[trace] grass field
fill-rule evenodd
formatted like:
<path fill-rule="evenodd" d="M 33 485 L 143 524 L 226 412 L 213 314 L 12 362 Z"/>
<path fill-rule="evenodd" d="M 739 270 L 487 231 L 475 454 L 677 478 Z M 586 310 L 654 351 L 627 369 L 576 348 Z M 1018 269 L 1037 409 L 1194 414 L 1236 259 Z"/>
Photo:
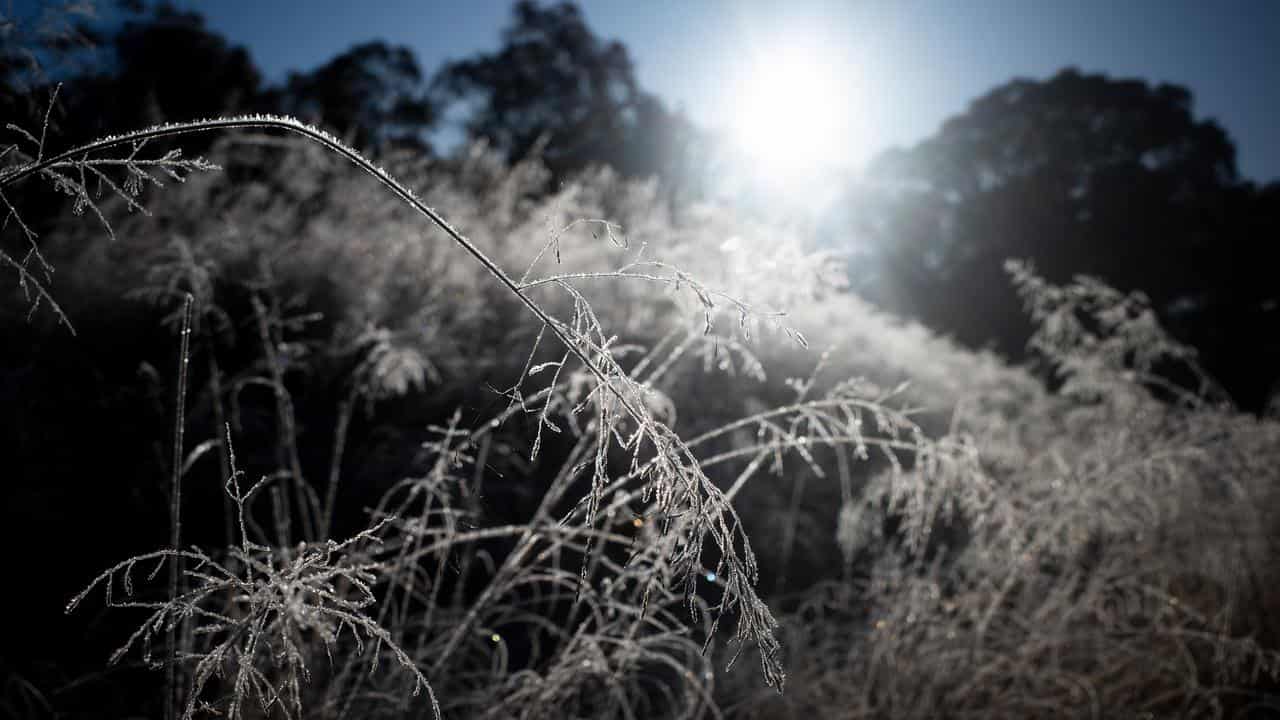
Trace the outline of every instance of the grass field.
<path fill-rule="evenodd" d="M 711 204 L 672 205 L 656 186 L 593 170 L 549 194 L 537 159 L 510 168 L 481 146 L 439 162 L 392 154 L 372 161 L 319 129 L 264 115 L 158 127 L 53 154 L 43 131 L 26 133 L 5 154 L 0 184 L 8 215 L 0 259 L 11 270 L 1 377 L 13 477 L 4 544 L 50 579 L 20 600 L 35 624 L 17 634 L 2 706 L 13 717 L 604 717 L 1253 717 L 1277 711 L 1279 571 L 1280 423 L 1237 412 L 1137 297 L 1085 278 L 1057 287 L 1015 262 L 1009 272 L 1037 326 L 1034 372 L 879 313 L 842 289 L 841 261 L 788 231 Z M 50 189 L 64 196 L 74 217 L 39 238 L 22 220 L 24 203 Z M 178 149 L 192 133 L 218 134 L 208 159 L 187 159 Z"/>

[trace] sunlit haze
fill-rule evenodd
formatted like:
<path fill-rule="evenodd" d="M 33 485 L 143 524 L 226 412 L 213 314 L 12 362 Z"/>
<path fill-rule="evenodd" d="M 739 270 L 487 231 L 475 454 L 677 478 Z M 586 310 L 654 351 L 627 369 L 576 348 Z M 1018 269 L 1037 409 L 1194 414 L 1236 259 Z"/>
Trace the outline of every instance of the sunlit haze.
<path fill-rule="evenodd" d="M 841 158 L 855 154 L 855 146 L 866 141 L 849 110 L 853 101 L 853 78 L 838 52 L 797 43 L 755 54 L 745 66 L 733 89 L 731 118 L 733 138 L 747 155 L 760 163 L 759 171 L 790 177 L 820 173 Z"/>

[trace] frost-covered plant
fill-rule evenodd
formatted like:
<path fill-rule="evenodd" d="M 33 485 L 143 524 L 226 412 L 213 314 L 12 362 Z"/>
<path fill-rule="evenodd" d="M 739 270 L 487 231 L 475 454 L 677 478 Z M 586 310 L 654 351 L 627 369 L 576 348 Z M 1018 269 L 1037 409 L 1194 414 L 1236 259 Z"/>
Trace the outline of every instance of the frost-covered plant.
<path fill-rule="evenodd" d="M 72 213 L 79 215 L 89 211 L 109 234 L 113 234 L 112 226 L 100 206 L 104 197 L 114 197 L 125 203 L 129 210 L 146 214 L 147 210 L 138 200 L 145 186 L 163 187 L 166 180 L 182 182 L 192 173 L 216 170 L 217 166 L 201 158 L 184 158 L 180 149 L 171 149 L 157 156 L 146 153 L 147 137 L 107 144 L 94 148 L 93 144 L 54 154 L 46 147 L 51 116 L 58 92 L 54 89 L 37 135 L 14 123 L 7 123 L 5 127 L 17 140 L 0 148 L 0 210 L 5 215 L 0 227 L 16 226 L 28 247 L 19 257 L 0 246 L 0 263 L 17 272 L 19 286 L 30 301 L 32 314 L 46 302 L 69 329 L 71 324 L 46 287 L 53 270 L 40 251 L 37 235 L 23 220 L 19 210 L 5 192 L 29 176 L 37 176 L 72 201 Z M 107 149 L 120 151 L 113 153 L 99 152 Z"/>
<path fill-rule="evenodd" d="M 804 251 L 768 228 L 741 227 L 713 206 L 688 207 L 677 220 L 649 188 L 599 171 L 542 198 L 536 161 L 507 169 L 478 147 L 440 166 L 390 156 L 384 171 L 321 131 L 280 118 L 244 118 L 165 126 L 87 146 L 58 162 L 83 162 L 146 138 L 228 128 L 251 129 L 214 151 L 271 161 L 235 190 L 195 181 L 167 196 L 147 222 L 115 219 L 127 198 L 102 211 L 119 228 L 130 295 L 163 307 L 192 294 L 198 355 L 208 362 L 201 402 L 215 429 L 181 463 L 183 473 L 216 454 L 227 493 L 225 550 L 167 549 L 115 566 L 90 586 L 114 593 L 107 602 L 152 612 L 125 650 L 179 627 L 187 714 L 208 711 L 338 717 L 404 716 L 414 690 L 429 680 L 445 716 L 716 716 L 796 711 L 884 716 L 1093 714 L 1213 710 L 1273 659 L 1247 639 L 1266 589 L 1274 426 L 1238 416 L 1196 387 L 1174 393 L 1165 364 L 1193 359 L 1161 335 L 1141 301 L 1087 281 L 1064 289 L 1018 274 L 1042 331 L 1035 344 L 1067 382 L 1056 396 L 988 357 L 966 354 L 914 327 L 903 327 L 840 295 L 829 257 Z M 494 378 L 510 378 L 465 397 L 447 424 L 435 417 L 418 454 L 385 493 L 346 452 L 352 428 L 385 407 L 447 400 Z M 169 600 L 116 601 L 134 563 L 183 563 L 188 569 Z M 267 469 L 270 506 L 247 510 L 223 427 Z M 718 667 L 755 652 L 768 685 L 782 688 L 784 662 L 792 679 L 783 698 Z M 806 563 L 827 570 L 802 603 L 782 594 L 767 605 L 757 587 L 763 567 L 782 592 L 808 581 Z M 330 538 L 359 511 L 342 507 L 346 490 L 374 499 L 364 526 L 343 543 Z M 316 386 L 331 386 L 334 414 L 301 411 Z M 436 201 L 474 234 L 464 237 L 408 188 Z M 282 639 L 256 653 L 227 639 L 251 634 Z M 31 157 L 0 180 L 0 189 L 40 171 Z M 797 350 L 813 339 L 828 348 L 816 362 Z M 1213 563 L 1225 551 L 1242 561 L 1225 572 Z M 280 140 L 275 131 L 294 132 L 311 146 Z M 332 426 L 329 454 L 314 449 Z M 757 343 L 771 333 L 795 343 Z M 737 626 L 724 644 L 720 622 Z"/>
<path fill-rule="evenodd" d="M 379 659 L 388 654 L 409 674 L 413 696 L 426 689 L 437 718 L 440 711 L 430 684 L 405 651 L 392 640 L 390 633 L 366 613 L 376 601 L 373 589 L 385 567 L 371 557 L 370 547 L 379 543 L 383 521 L 341 542 L 303 543 L 287 548 L 274 548 L 251 541 L 245 515 L 254 498 L 270 485 L 271 479 L 265 477 L 247 489 L 241 487 L 242 472 L 235 467 L 234 452 L 230 457 L 231 477 L 225 490 L 236 506 L 240 542 L 216 558 L 199 549 L 167 549 L 136 556 L 105 570 L 67 604 L 68 612 L 75 610 L 92 592 L 103 591 L 107 608 L 145 609 L 149 615 L 111 657 L 113 664 L 140 645 L 145 660 L 152 662 L 154 639 L 180 624 L 194 647 L 173 660 L 187 667 L 190 684 L 180 716 L 185 720 L 207 712 L 239 720 L 251 703 L 266 716 L 277 710 L 286 718 L 305 718 L 303 701 L 320 647 L 330 656 L 345 639 L 357 655 L 368 655 L 370 671 L 377 671 Z M 164 566 L 182 562 L 182 592 L 162 600 L 135 598 L 134 575 L 137 566 L 154 566 L 147 577 L 152 580 Z"/>
<path fill-rule="evenodd" d="M 1274 531 L 1280 426 L 1227 408 L 1194 365 L 1194 354 L 1165 335 L 1139 296 L 1124 295 L 1087 278 L 1059 288 L 1016 265 L 1010 269 L 1040 327 L 1032 343 L 1064 381 L 1058 393 L 1031 392 L 1008 404 L 977 396 L 954 410 L 951 435 L 971 452 L 972 462 L 918 476 L 915 468 L 881 473 L 863 491 L 863 503 L 840 513 L 839 542 L 864 561 L 864 571 L 818 585 L 780 622 L 783 645 L 807 648 L 788 657 L 791 693 L 779 700 L 750 694 L 725 708 L 734 716 L 763 717 L 781 712 L 880 717 L 1131 717 L 1136 716 L 1225 717 L 1260 701 L 1251 689 L 1280 676 L 1280 655 L 1258 641 L 1276 630 L 1267 610 L 1275 606 Z M 1167 377 L 1179 363 L 1195 385 L 1179 390 Z"/>

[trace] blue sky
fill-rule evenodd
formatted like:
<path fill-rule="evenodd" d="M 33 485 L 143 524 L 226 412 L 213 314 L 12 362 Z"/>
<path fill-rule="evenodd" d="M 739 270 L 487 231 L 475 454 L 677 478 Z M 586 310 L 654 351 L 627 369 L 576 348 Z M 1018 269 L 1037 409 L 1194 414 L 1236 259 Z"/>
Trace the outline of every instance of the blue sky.
<path fill-rule="evenodd" d="M 1016 76 L 1043 78 L 1070 64 L 1086 71 L 1181 84 L 1194 91 L 1197 115 L 1216 118 L 1235 139 L 1244 176 L 1261 182 L 1280 178 L 1280 2 L 1269 0 L 1208 2 L 1119 0 L 1048 3 L 1040 0 L 978 0 L 878 2 L 799 0 L 585 0 L 579 4 L 596 34 L 621 41 L 630 49 L 641 84 L 707 127 L 731 126 L 736 108 L 725 89 L 743 73 L 743 58 L 789 44 L 811 44 L 839 50 L 833 69 L 842 87 L 834 89 L 857 128 L 855 144 L 842 150 L 854 166 L 878 150 L 923 139 L 978 95 Z M 414 48 L 428 73 L 446 60 L 496 48 L 511 8 L 505 0 L 442 2 L 438 0 L 314 0 L 287 2 L 268 0 L 181 0 L 178 5 L 204 13 L 211 27 L 248 49 L 269 80 L 281 80 L 288 70 L 310 69 L 354 44 L 377 38 Z"/>

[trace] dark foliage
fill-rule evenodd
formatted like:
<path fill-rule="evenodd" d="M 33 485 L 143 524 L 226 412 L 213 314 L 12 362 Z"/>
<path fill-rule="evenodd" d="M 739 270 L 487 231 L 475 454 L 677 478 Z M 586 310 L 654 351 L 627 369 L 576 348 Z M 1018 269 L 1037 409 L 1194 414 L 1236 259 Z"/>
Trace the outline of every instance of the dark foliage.
<path fill-rule="evenodd" d="M 873 165 L 860 204 L 861 229 L 873 242 L 874 262 L 854 264 L 855 287 L 892 311 L 912 315 L 972 346 L 992 345 L 1008 357 L 1020 360 L 1030 329 L 1002 272 L 1003 261 L 1011 257 L 1030 259 L 1049 278 L 1063 282 L 1078 274 L 1094 275 L 1119 288 L 1145 292 L 1173 331 L 1202 350 L 1207 367 L 1225 381 L 1239 402 L 1260 409 L 1280 366 L 1280 344 L 1241 330 L 1269 328 L 1262 336 L 1275 339 L 1280 317 L 1275 308 L 1280 289 L 1263 269 L 1278 261 L 1276 188 L 1259 189 L 1239 179 L 1231 139 L 1215 122 L 1194 119 L 1191 94 L 1184 88 L 1064 71 L 1046 81 L 1016 80 L 990 92 L 915 148 L 884 153 Z"/>
<path fill-rule="evenodd" d="M 670 181 L 680 181 L 687 169 L 682 166 L 700 133 L 682 115 L 668 111 L 659 100 L 639 87 L 627 49 L 619 42 L 601 40 L 588 26 L 580 10 L 570 2 L 544 7 L 527 0 L 515 4 L 512 24 L 504 31 L 502 49 L 447 64 L 434 80 L 441 97 L 466 103 L 473 107 L 465 122 L 470 137 L 487 139 L 513 163 L 538 150 L 557 178 L 595 163 L 608 165 L 627 176 L 659 175 Z"/>
<path fill-rule="evenodd" d="M 265 106 L 329 128 L 340 136 L 348 138 L 357 147 L 374 149 L 391 146 L 421 151 L 430 149 L 425 134 L 437 123 L 437 109 L 427 94 L 422 70 L 411 50 L 402 46 L 393 47 L 381 42 L 370 42 L 351 48 L 315 70 L 305 73 L 292 73 L 283 87 L 270 89 L 263 98 Z"/>

